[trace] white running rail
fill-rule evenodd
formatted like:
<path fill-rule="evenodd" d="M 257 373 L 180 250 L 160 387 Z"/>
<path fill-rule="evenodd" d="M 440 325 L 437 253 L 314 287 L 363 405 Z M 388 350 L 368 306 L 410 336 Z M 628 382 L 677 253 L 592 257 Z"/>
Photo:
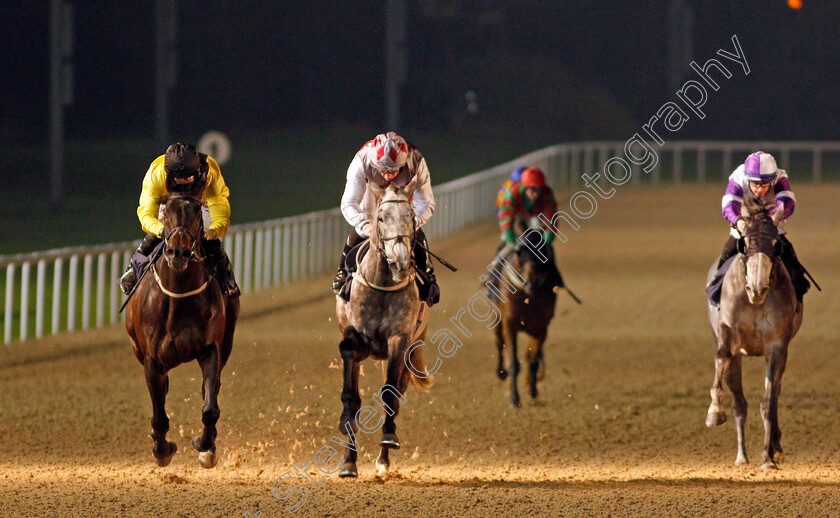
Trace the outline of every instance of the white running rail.
<path fill-rule="evenodd" d="M 87 247 L 66 248 L 34 253 L 0 256 L 0 285 L 4 294 L 0 311 L 4 343 L 68 331 L 81 330 L 113 324 L 121 319 L 118 309 L 124 298 L 118 287 L 118 280 L 138 243 L 139 241 Z M 223 240 L 232 262 L 238 283 L 245 294 L 330 270 L 334 267 L 349 228 L 337 208 L 302 215 L 255 223 L 232 226 Z M 536 165 L 545 171 L 551 184 L 557 188 L 581 186 L 581 173 L 599 171 L 610 157 L 623 156 L 625 141 L 600 141 L 559 144 L 524 155 L 514 160 L 435 187 L 436 214 L 424 228 L 429 238 L 438 238 L 491 217 L 499 188 L 515 167 Z M 749 153 L 759 149 L 775 154 L 779 162 L 797 181 L 805 175 L 818 182 L 826 170 L 824 158 L 830 154 L 832 168 L 840 168 L 840 142 L 749 142 L 675 141 L 658 148 L 659 166 L 649 173 L 642 173 L 638 165 L 633 168 L 632 180 L 635 184 L 690 181 L 723 181 Z M 798 159 L 797 166 L 811 168 L 792 170 L 791 157 Z"/>

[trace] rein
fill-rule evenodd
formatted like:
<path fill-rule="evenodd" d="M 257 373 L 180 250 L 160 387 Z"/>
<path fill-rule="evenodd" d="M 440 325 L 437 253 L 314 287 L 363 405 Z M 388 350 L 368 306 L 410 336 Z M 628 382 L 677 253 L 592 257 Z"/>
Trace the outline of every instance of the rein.
<path fill-rule="evenodd" d="M 364 277 L 360 267 L 361 263 L 362 251 L 370 247 L 370 241 L 369 241 L 360 246 L 357 252 L 356 259 L 359 268 L 354 276 L 358 281 L 361 284 L 377 291 L 388 292 L 395 292 L 405 290 L 414 279 L 415 272 L 412 270 L 410 274 L 398 284 L 391 286 L 381 286 L 367 281 Z"/>
<path fill-rule="evenodd" d="M 369 240 L 362 246 L 358 249 L 356 259 L 359 266 L 356 277 L 359 283 L 377 291 L 386 292 L 396 292 L 405 290 L 410 286 L 415 276 L 415 272 L 413 268 L 407 277 L 395 285 L 389 286 L 383 286 L 372 283 L 364 278 L 361 268 L 361 259 L 363 250 L 370 248 L 373 240 Z M 393 240 L 407 241 L 413 263 L 413 245 L 414 235 L 409 235 L 399 234 L 385 238 L 379 232 L 379 226 L 377 223 L 376 227 L 377 239 L 377 243 L 373 245 L 382 258 L 390 262 L 383 247 L 378 243 Z M 405 203 L 410 205 L 410 201 L 406 200 L 384 200 L 379 203 L 380 206 L 386 203 Z M 412 230 L 414 231 L 415 220 L 412 216 Z"/>
<path fill-rule="evenodd" d="M 182 293 L 178 293 L 167 290 L 164 286 L 155 266 L 155 262 L 151 262 L 150 266 L 157 284 L 163 293 L 172 298 L 176 298 L 176 299 L 189 297 L 200 293 L 204 291 L 208 285 L 210 280 L 210 277 L 199 287 L 197 289 Z"/>

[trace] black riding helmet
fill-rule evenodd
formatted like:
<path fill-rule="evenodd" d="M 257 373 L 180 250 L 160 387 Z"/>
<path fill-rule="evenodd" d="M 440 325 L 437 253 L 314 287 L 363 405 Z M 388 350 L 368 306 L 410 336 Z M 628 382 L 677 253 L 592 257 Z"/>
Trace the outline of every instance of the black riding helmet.
<path fill-rule="evenodd" d="M 194 195 L 200 195 L 205 185 L 208 167 L 205 155 L 198 153 L 193 145 L 179 142 L 169 146 L 165 152 L 164 169 L 167 174 L 166 185 L 168 192 L 183 192 Z"/>

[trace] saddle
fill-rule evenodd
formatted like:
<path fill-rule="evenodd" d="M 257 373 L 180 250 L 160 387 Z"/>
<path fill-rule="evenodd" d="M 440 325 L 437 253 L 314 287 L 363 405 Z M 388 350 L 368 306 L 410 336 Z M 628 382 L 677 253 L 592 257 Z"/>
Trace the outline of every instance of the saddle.
<path fill-rule="evenodd" d="M 365 238 L 353 247 L 346 255 L 344 265 L 348 275 L 347 280 L 339 292 L 339 296 L 345 301 L 349 301 L 355 274 L 358 269 L 358 264 L 364 257 L 369 252 L 370 246 L 369 238 Z M 431 283 L 428 274 L 415 266 L 415 281 L 418 287 L 419 295 L 420 300 L 424 301 L 430 306 L 437 302 L 434 297 L 430 297 L 430 293 Z"/>

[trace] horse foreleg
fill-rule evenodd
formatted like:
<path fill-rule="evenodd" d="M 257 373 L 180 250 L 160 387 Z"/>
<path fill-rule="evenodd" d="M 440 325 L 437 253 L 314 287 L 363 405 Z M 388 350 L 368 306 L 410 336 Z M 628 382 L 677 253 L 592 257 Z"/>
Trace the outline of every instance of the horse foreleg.
<path fill-rule="evenodd" d="M 775 344 L 767 353 L 767 366 L 764 395 L 761 404 L 761 412 L 765 430 L 764 443 L 764 460 L 761 469 L 777 469 L 776 461 L 779 460 L 782 450 L 780 442 L 781 434 L 778 422 L 778 400 L 781 390 L 781 381 L 786 365 L 787 345 Z"/>
<path fill-rule="evenodd" d="M 504 333 L 506 345 L 508 346 L 510 358 L 509 370 L 510 374 L 510 378 L 511 408 L 517 408 L 521 406 L 520 398 L 517 386 L 517 379 L 520 369 L 520 364 L 518 359 L 517 344 L 517 331 L 513 326 L 505 325 Z"/>
<path fill-rule="evenodd" d="M 345 451 L 344 463 L 339 473 L 339 477 L 358 477 L 356 464 L 358 448 L 354 434 L 358 431 L 358 425 L 355 420 L 355 416 L 361 405 L 361 400 L 358 388 L 358 381 L 361 361 L 357 359 L 358 351 L 361 346 L 358 334 L 355 329 L 349 328 L 345 330 L 344 338 L 339 345 L 339 349 L 343 364 L 343 386 L 341 394 L 343 409 L 340 419 L 339 428 L 340 433 L 348 436 L 348 441 Z"/>
<path fill-rule="evenodd" d="M 715 360 L 715 373 L 713 383 L 710 391 L 711 397 L 711 403 L 707 413 L 705 423 L 707 427 L 716 426 L 720 426 L 726 422 L 726 416 L 721 403 L 721 397 L 723 396 L 722 379 L 727 369 L 732 356 L 728 337 L 729 335 L 725 326 L 721 326 L 720 336 L 718 339 L 717 350 Z"/>
<path fill-rule="evenodd" d="M 743 393 L 741 365 L 742 367 L 742 356 L 732 356 L 725 373 L 726 381 L 732 393 L 732 401 L 731 405 L 733 416 L 735 420 L 737 440 L 737 453 L 735 465 L 742 465 L 748 463 L 748 459 L 745 444 L 745 424 L 747 413 L 747 401 Z"/>
<path fill-rule="evenodd" d="M 150 435 L 154 442 L 153 449 L 153 454 L 159 466 L 167 466 L 177 450 L 177 444 L 166 440 L 166 435 L 169 429 L 169 421 L 165 409 L 165 400 L 168 389 L 169 380 L 166 371 L 159 364 L 147 356 L 144 362 L 144 372 L 153 407 L 153 414 L 151 422 L 152 430 Z"/>
<path fill-rule="evenodd" d="M 204 402 L 202 410 L 202 422 L 204 426 L 202 435 L 193 438 L 192 445 L 199 453 L 199 462 L 203 468 L 213 468 L 216 464 L 217 458 L 215 440 L 217 434 L 216 425 L 220 415 L 217 398 L 220 387 L 220 360 L 218 348 L 212 343 L 198 359 L 203 375 L 202 393 Z"/>
<path fill-rule="evenodd" d="M 395 419 L 399 412 L 401 402 L 405 400 L 404 395 L 407 389 L 411 374 L 405 366 L 403 358 L 404 349 L 407 345 L 407 336 L 389 340 L 389 357 L 385 384 L 380 390 L 379 395 L 375 400 L 382 405 L 385 416 L 382 428 L 383 435 L 380 441 L 380 453 L 376 460 L 377 476 L 386 476 L 390 466 L 389 449 L 397 449 L 401 447 L 396 431 Z"/>
<path fill-rule="evenodd" d="M 497 325 L 494 330 L 495 334 L 496 345 L 498 356 L 498 360 L 496 372 L 497 375 L 500 380 L 505 380 L 508 376 L 508 372 L 505 368 L 504 363 L 504 347 L 503 326 Z"/>
<path fill-rule="evenodd" d="M 527 352 L 527 357 L 529 366 L 528 379 L 530 396 L 534 399 L 538 396 L 537 382 L 539 378 L 539 372 L 542 365 L 542 349 L 546 336 L 536 337 L 530 336 Z"/>

